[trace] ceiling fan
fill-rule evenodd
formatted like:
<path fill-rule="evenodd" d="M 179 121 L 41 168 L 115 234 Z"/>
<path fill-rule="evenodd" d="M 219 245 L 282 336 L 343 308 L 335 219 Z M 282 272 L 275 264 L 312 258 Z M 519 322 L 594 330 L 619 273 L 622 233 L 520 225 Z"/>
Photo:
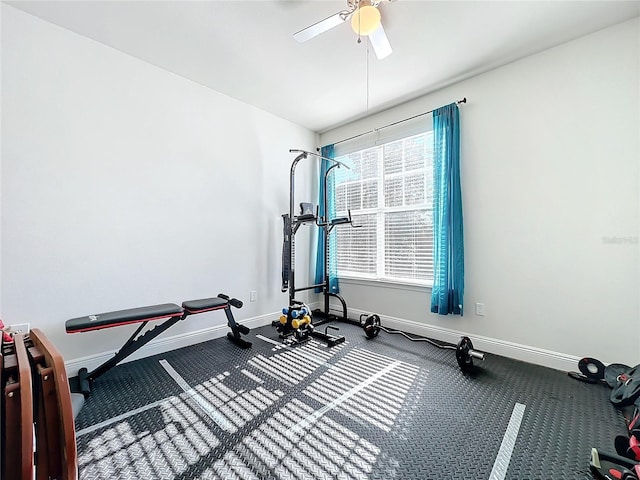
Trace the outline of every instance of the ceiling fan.
<path fill-rule="evenodd" d="M 377 7 L 383 0 L 347 0 L 347 8 L 316 23 L 295 33 L 294 38 L 299 42 L 304 42 L 341 24 L 350 19 L 352 28 L 358 36 L 358 43 L 361 36 L 368 36 L 369 40 L 378 59 L 383 59 L 392 53 L 391 46 L 382 25 L 380 12 Z"/>

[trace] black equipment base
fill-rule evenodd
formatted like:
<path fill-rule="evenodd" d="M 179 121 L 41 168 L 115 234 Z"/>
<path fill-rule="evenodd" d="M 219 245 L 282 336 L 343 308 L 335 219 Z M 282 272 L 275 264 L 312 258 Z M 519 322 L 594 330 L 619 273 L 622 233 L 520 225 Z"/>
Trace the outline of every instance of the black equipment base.
<path fill-rule="evenodd" d="M 362 326 L 361 325 L 360 321 L 349 318 L 343 315 L 338 315 L 331 313 L 326 313 L 321 310 L 317 309 L 313 311 L 314 325 L 319 326 L 331 322 L 341 323 L 342 322 L 354 325 Z"/>
<path fill-rule="evenodd" d="M 328 333 L 328 329 L 339 330 L 339 329 L 335 327 L 327 326 L 324 332 L 319 332 L 315 330 L 311 332 L 311 336 L 322 340 L 327 343 L 328 347 L 332 347 L 342 343 L 346 340 L 344 336 L 335 336 Z"/>

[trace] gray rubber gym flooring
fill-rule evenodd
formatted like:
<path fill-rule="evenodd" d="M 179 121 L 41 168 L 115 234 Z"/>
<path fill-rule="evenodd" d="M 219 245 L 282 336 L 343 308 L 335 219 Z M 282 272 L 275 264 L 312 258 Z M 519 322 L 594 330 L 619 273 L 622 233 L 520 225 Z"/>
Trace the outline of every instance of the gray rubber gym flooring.
<path fill-rule="evenodd" d="M 365 479 L 592 479 L 588 462 L 591 447 L 613 451 L 613 437 L 626 431 L 623 416 L 609 401 L 609 388 L 571 380 L 565 373 L 488 354 L 472 375 L 460 372 L 453 352 L 381 332 L 375 340 L 367 340 L 360 327 L 337 323 L 347 342 L 331 349 L 315 339 L 298 347 L 282 347 L 273 326 L 253 330 L 246 338 L 254 343 L 252 349 L 241 350 L 224 338 L 117 366 L 93 383 L 92 392 L 76 421 L 81 479 Z"/>

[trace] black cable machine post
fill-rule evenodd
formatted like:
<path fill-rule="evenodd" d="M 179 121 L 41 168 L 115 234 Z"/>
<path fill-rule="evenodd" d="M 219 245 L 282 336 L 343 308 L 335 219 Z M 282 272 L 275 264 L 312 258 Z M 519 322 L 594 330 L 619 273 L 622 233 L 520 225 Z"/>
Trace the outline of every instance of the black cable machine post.
<path fill-rule="evenodd" d="M 325 207 L 327 203 L 327 181 L 329 173 L 336 167 L 350 168 L 342 162 L 315 153 L 302 150 L 291 149 L 289 153 L 299 153 L 292 163 L 290 171 L 290 194 L 289 213 L 283 215 L 284 233 L 283 254 L 282 291 L 288 291 L 289 297 L 289 307 L 284 309 L 279 321 L 274 322 L 283 338 L 294 334 L 296 341 L 306 340 L 310 336 L 321 338 L 331 346 L 344 342 L 344 337 L 331 335 L 326 331 L 337 327 L 326 327 L 324 332 L 316 332 L 311 319 L 311 315 L 320 320 L 315 323 L 316 326 L 335 319 L 348 320 L 346 302 L 338 294 L 330 292 L 329 277 L 329 235 L 335 226 L 342 224 L 352 224 L 351 217 L 329 220 L 327 208 L 321 217 L 318 206 L 314 215 L 312 204 L 302 203 L 300 215 L 295 216 L 295 169 L 300 161 L 310 156 L 332 162 L 324 176 L 323 181 L 325 189 L 324 195 Z M 303 287 L 296 287 L 295 276 L 295 236 L 300 226 L 312 222 L 320 228 L 325 233 L 324 242 L 325 253 L 323 282 Z M 316 310 L 312 313 L 306 305 L 296 299 L 296 293 L 317 288 L 322 289 L 324 300 L 324 311 Z M 329 296 L 337 297 L 342 305 L 343 314 L 342 318 L 336 317 L 332 318 L 329 314 Z"/>
<path fill-rule="evenodd" d="M 321 319 L 316 323 L 320 325 L 329 321 L 337 320 L 346 321 L 360 325 L 360 322 L 348 318 L 346 302 L 338 293 L 331 292 L 330 285 L 329 267 L 330 263 L 330 241 L 329 237 L 331 232 L 335 226 L 343 224 L 350 224 L 352 228 L 356 228 L 361 227 L 353 224 L 350 211 L 348 209 L 348 217 L 337 218 L 330 220 L 328 214 L 328 177 L 333 169 L 342 165 L 349 169 L 345 164 L 341 164 L 333 160 L 335 163 L 328 168 L 324 175 L 323 181 L 324 187 L 324 199 L 325 211 L 323 217 L 317 216 L 316 224 L 324 230 L 324 267 L 323 286 L 322 290 L 323 296 L 323 310 L 316 310 L 313 312 L 315 317 Z M 330 313 L 330 297 L 335 297 L 340 301 L 342 308 L 342 318 Z"/>

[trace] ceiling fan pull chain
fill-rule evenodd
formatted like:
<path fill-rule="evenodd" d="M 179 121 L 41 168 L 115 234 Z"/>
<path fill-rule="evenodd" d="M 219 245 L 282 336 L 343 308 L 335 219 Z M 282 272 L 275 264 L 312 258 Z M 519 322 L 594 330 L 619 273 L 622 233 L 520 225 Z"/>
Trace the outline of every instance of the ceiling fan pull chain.
<path fill-rule="evenodd" d="M 356 13 L 358 22 L 358 30 L 357 35 L 358 33 L 357 43 L 359 44 L 362 42 L 361 37 L 361 17 L 359 13 L 360 6 L 360 2 L 357 0 L 357 5 L 355 13 Z"/>
<path fill-rule="evenodd" d="M 367 43 L 366 50 L 366 111 L 367 117 L 369 114 L 369 46 Z"/>

